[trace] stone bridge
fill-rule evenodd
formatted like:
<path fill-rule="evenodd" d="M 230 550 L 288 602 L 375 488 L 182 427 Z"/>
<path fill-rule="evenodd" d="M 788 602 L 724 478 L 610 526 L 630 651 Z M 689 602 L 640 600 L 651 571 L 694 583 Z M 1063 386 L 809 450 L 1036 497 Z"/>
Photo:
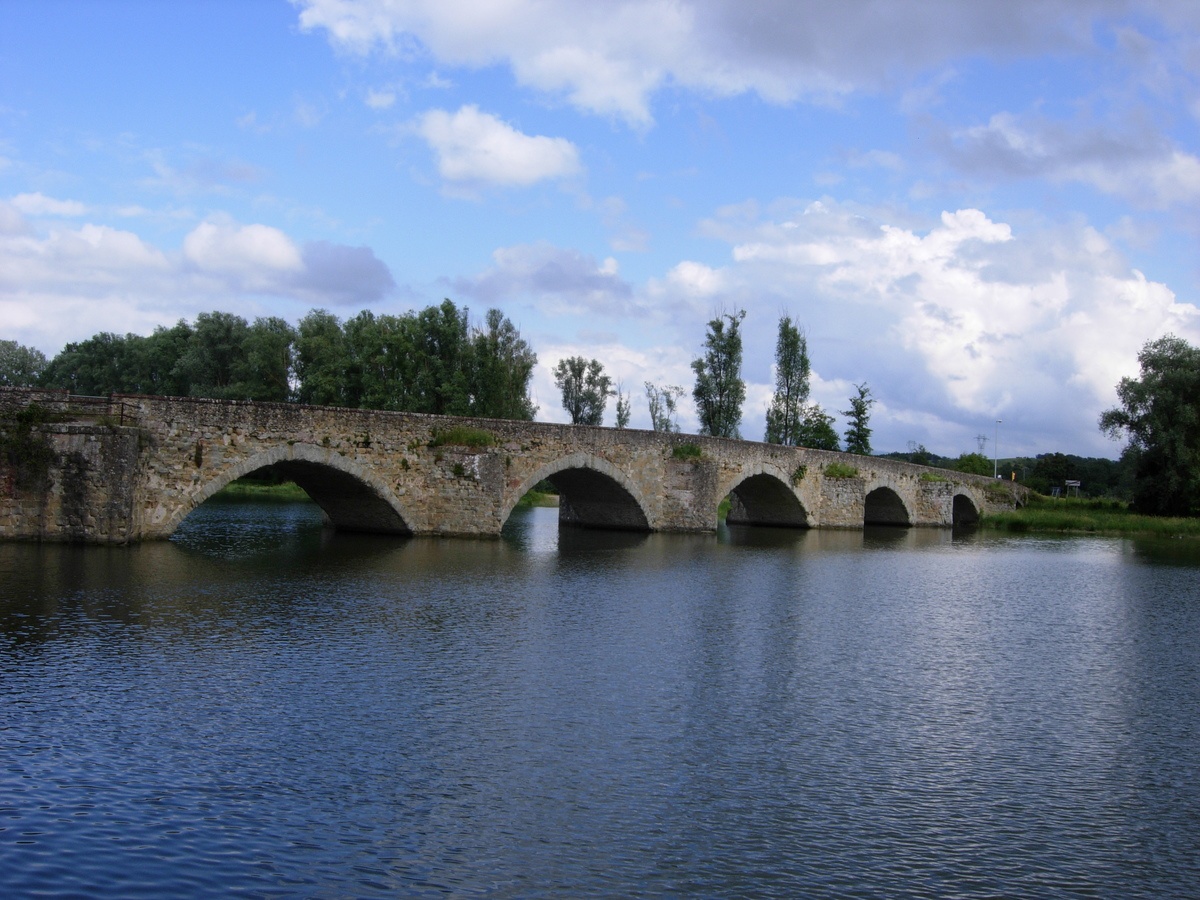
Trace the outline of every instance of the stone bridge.
<path fill-rule="evenodd" d="M 330 523 L 339 530 L 421 535 L 497 536 L 524 493 L 546 479 L 559 490 L 561 524 L 625 530 L 696 532 L 715 531 L 721 499 L 730 497 L 729 523 L 804 528 L 861 528 L 865 525 L 946 526 L 977 521 L 985 513 L 1025 502 L 1025 488 L 1006 482 L 876 458 L 751 442 L 645 431 L 284 404 L 118 395 L 90 399 L 31 389 L 0 389 L 0 539 L 120 543 L 169 537 L 189 513 L 236 478 L 269 467 L 298 483 L 324 510 Z"/>

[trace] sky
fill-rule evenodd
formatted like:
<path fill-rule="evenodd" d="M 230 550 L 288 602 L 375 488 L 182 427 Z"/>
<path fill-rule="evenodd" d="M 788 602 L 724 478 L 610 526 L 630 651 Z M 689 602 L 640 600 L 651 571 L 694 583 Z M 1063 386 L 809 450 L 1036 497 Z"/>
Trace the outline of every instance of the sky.
<path fill-rule="evenodd" d="M 143 334 L 211 310 L 299 321 L 310 309 L 398 314 L 452 298 L 478 321 L 494 306 L 513 320 L 539 357 L 532 387 L 540 421 L 568 421 L 550 370 L 564 356 L 596 358 L 632 398 L 632 427 L 650 427 L 643 383 L 683 386 L 680 426 L 695 432 L 691 369 L 712 318 L 744 309 L 744 438 L 762 439 L 781 315 L 804 328 L 813 370 L 813 399 L 834 415 L 840 433 L 857 384 L 871 389 L 873 449 L 1018 455 L 1059 452 L 1115 457 L 1122 448 L 1096 428 L 1145 342 L 1171 332 L 1200 345 L 1200 5 L 1191 0 L 846 0 L 605 0 L 0 0 L 0 336 L 53 354 L 100 331 Z"/>

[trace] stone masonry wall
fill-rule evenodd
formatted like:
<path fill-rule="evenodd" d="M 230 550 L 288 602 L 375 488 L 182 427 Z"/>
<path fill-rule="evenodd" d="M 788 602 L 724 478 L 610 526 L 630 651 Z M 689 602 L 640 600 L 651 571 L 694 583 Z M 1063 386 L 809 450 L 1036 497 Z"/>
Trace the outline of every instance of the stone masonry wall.
<path fill-rule="evenodd" d="M 874 458 L 741 441 L 630 430 L 248 402 L 124 396 L 85 403 L 57 392 L 0 390 L 0 422 L 33 403 L 56 410 L 73 421 L 39 426 L 54 455 L 47 484 L 35 490 L 16 484 L 14 472 L 0 459 L 0 538 L 116 542 L 167 537 L 190 511 L 232 480 L 264 466 L 279 465 L 304 485 L 341 527 L 452 535 L 497 535 L 519 498 L 542 479 L 558 479 L 572 491 L 568 505 L 598 526 L 625 527 L 638 521 L 651 530 L 712 531 L 721 499 L 753 477 L 755 488 L 742 499 L 762 502 L 764 489 L 790 494 L 803 509 L 803 525 L 861 529 L 867 509 L 882 502 L 906 524 L 944 526 L 952 523 L 954 496 L 964 496 L 982 513 L 1014 505 L 1025 489 L 987 479 Z M 489 446 L 469 447 L 436 439 L 454 425 L 486 432 L 494 439 Z M 854 477 L 835 478 L 824 475 L 831 462 L 855 468 Z M 683 443 L 699 447 L 700 457 L 675 459 L 672 450 Z"/>

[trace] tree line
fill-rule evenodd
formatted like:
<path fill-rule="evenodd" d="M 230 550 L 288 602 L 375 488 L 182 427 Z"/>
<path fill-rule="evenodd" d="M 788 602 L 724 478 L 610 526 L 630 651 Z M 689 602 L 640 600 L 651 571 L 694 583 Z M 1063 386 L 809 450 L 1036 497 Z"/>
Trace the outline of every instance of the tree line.
<path fill-rule="evenodd" d="M 252 322 L 228 312 L 200 313 L 192 324 L 182 320 L 170 328 L 159 327 L 150 335 L 101 333 L 66 346 L 52 360 L 10 341 L 0 341 L 0 384 L 28 384 L 92 395 L 127 393 L 318 404 L 442 414 L 531 420 L 536 410 L 528 394 L 537 357 L 515 327 L 498 309 L 489 310 L 481 324 L 472 325 L 467 311 L 447 299 L 439 305 L 400 315 L 378 315 L 366 310 L 344 321 L 323 308 L 311 311 L 294 327 L 278 317 L 259 317 Z"/>
<path fill-rule="evenodd" d="M 780 318 L 776 352 L 776 386 L 766 417 L 765 442 L 835 451 L 842 449 L 832 416 L 810 398 L 811 365 L 804 332 L 786 315 Z M 739 439 L 746 386 L 741 374 L 743 358 L 741 326 L 747 312 L 740 311 L 719 314 L 708 323 L 701 355 L 690 363 L 696 379 L 691 394 L 700 424 L 700 434 Z M 573 424 L 601 425 L 608 397 L 616 397 L 616 426 L 623 429 L 629 421 L 630 400 L 619 383 L 615 386 L 599 361 L 578 356 L 562 360 L 554 369 L 555 380 Z M 866 382 L 855 385 L 857 393 L 849 399 L 850 408 L 838 412 L 847 417 L 848 427 L 844 435 L 846 452 L 870 455 L 870 407 L 875 403 Z M 648 381 L 644 385 L 653 430 L 665 432 L 679 431 L 676 420 L 677 402 L 687 392 L 678 385 L 660 386 Z"/>

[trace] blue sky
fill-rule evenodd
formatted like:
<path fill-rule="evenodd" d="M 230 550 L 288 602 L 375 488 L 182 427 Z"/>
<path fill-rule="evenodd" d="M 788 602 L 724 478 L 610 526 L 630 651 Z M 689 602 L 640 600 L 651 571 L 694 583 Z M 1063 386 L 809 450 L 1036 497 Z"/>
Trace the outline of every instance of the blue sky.
<path fill-rule="evenodd" d="M 508 0 L 211 0 L 200 2 L 5 2 L 0 5 L 0 335 L 53 353 L 100 330 L 142 333 L 212 309 L 298 320 L 309 310 L 398 312 L 451 298 L 478 317 L 494 305 L 515 321 L 540 358 L 533 386 L 542 421 L 565 420 L 549 370 L 564 355 L 596 357 L 633 397 L 633 426 L 649 426 L 642 383 L 690 385 L 709 318 L 745 308 L 745 437 L 762 438 L 779 315 L 787 313 L 807 330 L 815 399 L 835 415 L 862 381 L 872 388 L 875 450 L 904 450 L 911 441 L 948 456 L 993 445 L 998 418 L 1001 455 L 1057 451 L 1113 456 L 1121 449 L 1095 428 L 1144 342 L 1170 331 L 1200 345 L 1200 78 L 1200 5 L 1182 0 L 1070 0 L 815 2 Z M 685 400 L 680 424 L 693 431 L 697 420 Z"/>

